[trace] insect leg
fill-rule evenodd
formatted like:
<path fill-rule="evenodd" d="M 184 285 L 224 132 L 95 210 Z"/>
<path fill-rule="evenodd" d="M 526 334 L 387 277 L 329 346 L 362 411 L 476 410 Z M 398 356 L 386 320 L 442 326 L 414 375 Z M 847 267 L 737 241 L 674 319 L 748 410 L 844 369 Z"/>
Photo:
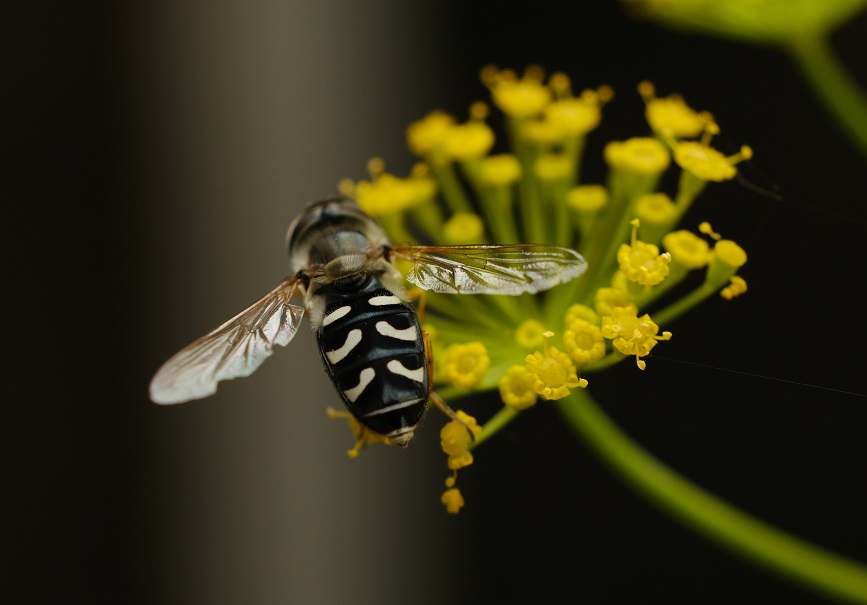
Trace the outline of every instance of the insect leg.
<path fill-rule="evenodd" d="M 416 310 L 416 314 L 421 322 L 423 321 L 426 307 L 427 291 L 419 287 L 406 291 L 407 297 L 411 300 L 417 300 L 418 302 Z"/>
<path fill-rule="evenodd" d="M 457 415 L 453 409 L 435 392 L 431 391 L 429 395 L 429 401 L 432 403 L 452 420 L 462 425 L 470 436 L 471 440 L 475 440 L 473 432 L 467 424 L 461 419 Z"/>

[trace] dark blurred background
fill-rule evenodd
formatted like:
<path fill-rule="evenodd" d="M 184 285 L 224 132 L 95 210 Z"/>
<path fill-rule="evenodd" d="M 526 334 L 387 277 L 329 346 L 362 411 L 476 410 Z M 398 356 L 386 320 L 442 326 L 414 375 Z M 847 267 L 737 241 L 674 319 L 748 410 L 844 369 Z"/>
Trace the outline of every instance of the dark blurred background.
<path fill-rule="evenodd" d="M 3 509 L 0 542 L 0 599 L 9 603 L 444 603 L 499 602 L 823 603 L 828 601 L 707 543 L 624 486 L 541 404 L 476 453 L 476 464 L 460 474 L 467 507 L 455 518 L 438 503 L 446 471 L 438 443 L 439 420 L 429 422 L 406 452 L 374 447 L 349 461 L 347 427 L 326 419 L 325 408 L 339 403 L 321 369 L 309 329 L 250 379 L 224 384 L 212 399 L 164 409 L 148 402 L 147 382 L 163 360 L 273 287 L 287 271 L 282 241 L 289 222 L 307 202 L 330 195 L 341 178 L 363 179 L 368 158 L 381 155 L 390 171 L 404 175 L 413 162 L 403 139 L 405 125 L 438 107 L 463 118 L 471 101 L 487 97 L 477 72 L 487 62 L 520 70 L 532 63 L 571 74 L 576 89 L 610 84 L 617 95 L 590 141 L 587 173 L 603 176 L 599 154 L 604 141 L 646 133 L 636 83 L 651 78 L 661 95 L 679 91 L 695 108 L 712 110 L 723 128 L 717 144 L 729 153 L 745 142 L 756 151 L 741 180 L 711 188 L 700 200 L 701 217 L 747 248 L 749 294 L 730 303 L 715 299 L 669 328 L 676 334 L 641 375 L 629 363 L 592 379 L 602 405 L 628 434 L 683 475 L 759 518 L 832 550 L 866 563 L 864 327 L 856 288 L 863 279 L 865 160 L 823 112 L 788 59 L 773 50 L 673 32 L 626 16 L 617 3 L 371 2 L 156 2 L 22 3 L 5 9 L 3 123 L 3 249 L 7 340 L 0 436 Z M 833 43 L 854 76 L 867 86 L 867 19 L 863 15 L 836 32 Z M 475 409 L 481 418 L 493 408 L 483 401 Z"/>

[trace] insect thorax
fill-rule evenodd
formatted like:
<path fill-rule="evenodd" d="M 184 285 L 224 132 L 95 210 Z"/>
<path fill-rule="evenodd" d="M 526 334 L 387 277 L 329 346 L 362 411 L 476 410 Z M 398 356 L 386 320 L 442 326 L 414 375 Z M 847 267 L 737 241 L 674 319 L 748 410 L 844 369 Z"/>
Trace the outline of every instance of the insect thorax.
<path fill-rule="evenodd" d="M 423 335 L 414 309 L 386 287 L 376 275 L 367 275 L 365 283 L 355 284 L 350 288 L 342 288 L 331 284 L 320 286 L 314 295 L 325 310 L 316 332 L 318 347 L 327 371 L 338 393 L 348 409 L 364 426 L 377 433 L 389 435 L 399 443 L 401 434 L 408 439 L 424 412 L 430 390 Z"/>
<path fill-rule="evenodd" d="M 311 206 L 290 225 L 286 239 L 287 249 L 290 259 L 290 268 L 293 273 L 318 265 L 324 265 L 344 255 L 363 254 L 388 243 L 387 237 L 381 227 L 370 217 L 361 211 L 354 202 L 342 198 L 317 203 Z"/>

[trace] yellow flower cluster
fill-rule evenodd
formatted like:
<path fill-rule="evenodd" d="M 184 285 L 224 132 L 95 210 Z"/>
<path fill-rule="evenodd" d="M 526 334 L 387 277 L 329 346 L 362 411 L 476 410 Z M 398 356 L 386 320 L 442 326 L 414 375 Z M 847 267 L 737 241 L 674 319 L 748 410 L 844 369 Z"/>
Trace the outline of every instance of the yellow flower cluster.
<path fill-rule="evenodd" d="M 449 422 L 441 429 L 440 436 L 442 449 L 448 456 L 448 466 L 454 473 L 445 481 L 447 489 L 442 495 L 441 500 L 446 507 L 449 513 L 457 513 L 464 505 L 464 500 L 460 491 L 455 485 L 458 470 L 472 464 L 473 457 L 470 451 L 473 441 L 482 431 L 474 418 L 461 410 L 457 410 L 455 418 Z"/>
<path fill-rule="evenodd" d="M 579 278 L 535 296 L 455 296 L 432 294 L 425 296 L 425 329 L 434 334 L 433 387 L 445 400 L 489 389 L 499 394 L 503 409 L 480 428 L 475 419 L 461 411 L 441 431 L 441 444 L 451 472 L 441 501 L 451 514 L 464 507 L 464 497 L 455 486 L 455 472 L 473 462 L 471 450 L 536 402 L 558 401 L 567 406 L 572 391 L 589 387 L 587 377 L 631 356 L 642 371 L 655 345 L 672 337 L 663 327 L 714 293 L 731 300 L 746 291 L 746 282 L 737 273 L 746 261 L 746 251 L 704 223 L 695 228 L 679 224 L 707 184 L 734 178 L 738 163 L 750 159 L 751 149 L 726 157 L 710 145 L 719 128 L 710 112 L 694 110 L 680 95 L 659 96 L 649 81 L 638 85 L 649 133 L 607 143 L 602 150 L 608 173 L 586 183 L 580 170 L 587 135 L 601 124 L 603 110 L 614 94 L 606 85 L 573 94 L 570 79 L 563 73 L 547 74 L 535 65 L 521 73 L 489 66 L 481 71 L 481 81 L 490 93 L 489 103 L 473 102 L 465 123 L 438 109 L 410 124 L 406 132 L 409 149 L 423 160 L 405 180 L 385 173 L 380 159 L 370 165 L 371 180 L 343 187 L 355 194 L 362 207 L 379 217 L 391 239 L 430 245 L 505 243 L 547 243 L 576 248 L 588 262 L 588 270 Z M 492 108 L 500 111 L 500 124 L 488 125 Z M 704 271 L 704 281 L 686 279 L 691 273 Z M 466 271 L 474 279 L 486 279 L 471 266 Z M 500 135 L 505 150 L 491 153 Z M 676 191 L 665 191 L 662 183 L 677 182 Z M 361 435 L 358 442 L 370 444 L 370 437 Z M 673 170 L 677 179 L 662 178 Z"/>

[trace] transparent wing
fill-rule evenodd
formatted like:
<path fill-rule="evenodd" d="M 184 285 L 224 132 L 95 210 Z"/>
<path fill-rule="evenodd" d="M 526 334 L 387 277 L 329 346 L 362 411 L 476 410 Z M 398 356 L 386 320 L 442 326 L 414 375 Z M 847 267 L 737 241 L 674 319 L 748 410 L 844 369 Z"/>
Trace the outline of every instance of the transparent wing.
<path fill-rule="evenodd" d="M 215 394 L 219 381 L 248 376 L 253 372 L 272 354 L 274 345 L 286 346 L 298 331 L 304 312 L 304 307 L 289 304 L 289 300 L 300 286 L 300 282 L 292 277 L 239 314 L 178 352 L 161 366 L 150 383 L 150 397 L 153 402 L 161 404 L 173 404 L 206 397 Z"/>
<path fill-rule="evenodd" d="M 524 293 L 536 293 L 578 277 L 586 270 L 587 264 L 582 256 L 570 248 L 551 245 L 529 244 L 505 245 L 435 246 L 396 247 L 391 249 L 392 255 L 415 263 L 405 279 L 423 289 L 439 293 L 518 295 Z"/>

